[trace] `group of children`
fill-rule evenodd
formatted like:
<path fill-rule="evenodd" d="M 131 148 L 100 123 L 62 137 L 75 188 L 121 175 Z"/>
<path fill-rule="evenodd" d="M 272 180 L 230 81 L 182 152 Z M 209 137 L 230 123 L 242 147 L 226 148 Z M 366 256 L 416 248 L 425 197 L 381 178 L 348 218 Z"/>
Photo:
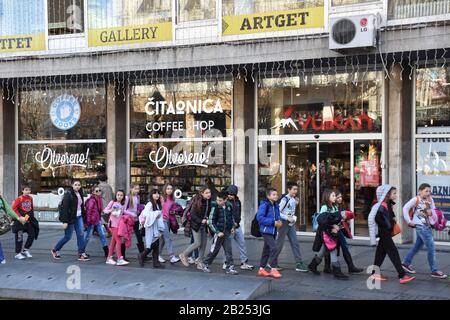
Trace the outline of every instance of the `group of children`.
<path fill-rule="evenodd" d="M 310 271 L 316 275 L 321 275 L 317 268 L 325 258 L 324 272 L 333 274 L 336 279 L 347 280 L 348 276 L 342 272 L 338 257 L 340 250 L 348 267 L 349 273 L 359 273 L 364 270 L 355 266 L 346 240 L 352 237 L 349 226 L 350 220 L 354 219 L 354 214 L 342 205 L 342 194 L 338 191 L 329 189 L 323 190 L 322 205 L 317 217 L 318 226 L 313 244 L 314 257 L 305 270 L 299 251 L 294 228 L 295 218 L 293 214 L 298 203 L 296 197 L 298 190 L 298 186 L 292 182 L 288 186 L 288 192 L 280 202 L 277 190 L 270 188 L 266 191 L 266 198 L 260 204 L 256 217 L 259 224 L 259 230 L 264 240 L 264 244 L 258 274 L 260 276 L 278 278 L 282 277 L 277 261 L 284 242 L 284 236 L 288 234 L 294 256 L 296 260 L 296 271 Z M 379 270 L 386 256 L 390 258 L 397 271 L 400 283 L 404 284 L 414 280 L 414 276 L 406 275 L 416 273 L 411 264 L 414 256 L 425 244 L 428 254 L 428 260 L 431 271 L 431 277 L 443 279 L 448 277 L 443 272 L 438 270 L 436 261 L 433 234 L 433 229 L 437 220 L 435 212 L 436 207 L 431 196 L 431 188 L 429 184 L 420 184 L 418 195 L 406 203 L 403 209 L 403 216 L 409 227 L 416 229 L 416 244 L 410 249 L 402 263 L 398 250 L 392 238 L 399 233 L 399 224 L 396 220 L 393 209 L 397 195 L 397 191 L 395 187 L 385 184 L 377 188 L 377 201 L 373 206 L 368 218 L 371 244 L 377 246 L 373 265 Z M 371 278 L 380 281 L 388 280 L 373 268 Z M 378 245 L 375 238 L 379 238 Z"/>
<path fill-rule="evenodd" d="M 194 196 L 184 209 L 174 199 L 174 187 L 167 183 L 161 192 L 157 189 L 152 190 L 147 205 L 140 204 L 139 185 L 131 186 L 129 194 L 120 189 L 113 195 L 112 190 L 104 181 L 93 187 L 89 198 L 85 202 L 80 180 L 73 180 L 71 188 L 65 193 L 59 207 L 59 220 L 63 223 L 64 235 L 51 251 L 53 259 L 61 259 L 60 252 L 75 232 L 77 237 L 78 261 L 91 260 L 85 249 L 95 228 L 99 236 L 107 264 L 121 266 L 130 264 L 125 254 L 131 245 L 134 233 L 139 254 L 138 261 L 140 266 L 144 266 L 151 252 L 153 268 L 163 268 L 165 260 L 160 254 L 165 246 L 171 264 L 180 262 L 188 268 L 192 263 L 204 272 L 211 272 L 210 267 L 223 247 L 223 268 L 227 274 L 238 274 L 233 262 L 232 247 L 233 239 L 239 249 L 241 270 L 253 270 L 249 263 L 241 221 L 241 203 L 237 195 L 238 189 L 234 184 L 212 197 L 211 189 L 206 186 Z M 288 192 L 279 199 L 277 190 L 270 188 L 266 191 L 266 198 L 262 200 L 255 218 L 264 243 L 257 276 L 281 278 L 278 257 L 282 250 L 287 236 L 295 259 L 295 270 L 319 275 L 318 266 L 325 260 L 324 272 L 333 274 L 335 278 L 345 280 L 349 277 L 342 272 L 338 257 L 341 251 L 350 273 L 359 273 L 364 270 L 355 266 L 346 239 L 352 239 L 349 223 L 355 215 L 343 205 L 342 195 L 339 191 L 327 189 L 323 192 L 321 209 L 316 218 L 318 225 L 313 245 L 314 257 L 307 266 L 303 263 L 295 227 L 298 202 L 298 184 L 288 182 Z M 403 217 L 408 225 L 416 230 L 416 242 L 402 262 L 398 251 L 392 238 L 398 233 L 399 224 L 396 220 L 393 208 L 397 195 L 396 187 L 386 184 L 377 188 L 377 201 L 373 206 L 368 217 L 368 221 L 371 244 L 377 246 L 373 265 L 380 268 L 387 254 L 395 267 L 402 284 L 412 281 L 416 272 L 412 266 L 412 259 L 425 244 L 432 278 L 448 278 L 437 266 L 433 236 L 433 227 L 436 222 L 434 201 L 431 197 L 431 187 L 427 184 L 420 185 L 418 195 L 406 203 L 403 209 Z M 0 196 L 0 209 L 4 211 L 14 220 L 13 229 L 15 236 L 15 258 L 19 260 L 31 258 L 30 249 L 39 232 L 39 224 L 34 216 L 33 203 L 30 187 L 23 186 L 21 195 L 13 202 L 12 207 Z M 179 227 L 176 217 L 182 215 L 186 232 L 191 238 L 191 244 L 177 256 L 174 252 L 172 234 L 176 233 Z M 388 280 L 374 270 L 371 278 L 380 281 Z M 213 239 L 210 251 L 206 254 L 208 235 Z M 5 258 L 0 244 L 0 263 L 5 264 Z M 112 238 L 108 245 L 104 222 Z M 23 244 L 24 232 L 29 236 Z"/>

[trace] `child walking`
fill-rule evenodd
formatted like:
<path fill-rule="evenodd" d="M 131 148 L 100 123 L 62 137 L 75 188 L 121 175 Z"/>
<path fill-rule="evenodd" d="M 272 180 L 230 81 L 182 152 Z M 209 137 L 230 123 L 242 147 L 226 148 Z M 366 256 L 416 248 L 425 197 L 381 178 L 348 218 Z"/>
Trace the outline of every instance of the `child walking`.
<path fill-rule="evenodd" d="M 317 253 L 315 255 L 308 267 L 311 272 L 316 275 L 320 274 L 317 267 L 321 262 L 325 254 L 329 253 L 332 267 L 332 271 L 335 278 L 341 280 L 348 280 L 348 276 L 342 273 L 337 254 L 337 249 L 339 245 L 339 238 L 340 226 L 342 219 L 336 204 L 336 193 L 330 189 L 325 189 L 322 198 L 322 204 L 319 215 L 317 220 L 319 225 L 313 245 L 313 251 Z"/>
<path fill-rule="evenodd" d="M 216 201 L 211 203 L 211 211 L 208 220 L 208 225 L 210 229 L 214 234 L 214 237 L 210 252 L 203 261 L 203 272 L 210 272 L 209 266 L 214 260 L 223 246 L 226 258 L 226 274 L 237 275 L 238 273 L 235 269 L 233 262 L 232 252 L 231 235 L 235 233 L 234 228 L 235 223 L 234 221 L 232 207 L 230 203 L 227 203 L 227 198 L 228 196 L 226 192 L 219 192 L 216 196 Z"/>
<path fill-rule="evenodd" d="M 22 195 L 15 199 L 13 203 L 12 208 L 19 218 L 19 220 L 15 220 L 12 230 L 15 235 L 15 253 L 16 251 L 15 259 L 20 260 L 33 257 L 29 251 L 34 241 L 37 238 L 39 230 L 38 223 L 34 216 L 33 200 L 31 196 L 31 188 L 25 184 L 22 188 Z M 27 232 L 27 240 L 24 246 L 23 244 L 23 234 Z"/>
<path fill-rule="evenodd" d="M 404 284 L 411 281 L 416 277 L 411 277 L 407 276 L 402 266 L 399 254 L 392 238 L 392 233 L 396 222 L 393 210 L 397 196 L 397 192 L 396 188 L 388 184 L 383 185 L 378 187 L 376 191 L 378 201 L 372 208 L 369 214 L 368 221 L 371 245 L 375 245 L 377 236 L 380 238 L 376 249 L 374 265 L 380 268 L 387 254 L 388 255 L 398 274 L 400 284 Z M 388 280 L 380 274 L 376 274 L 374 270 L 371 277 L 375 280 L 382 281 Z"/>
<path fill-rule="evenodd" d="M 86 202 L 86 223 L 87 227 L 85 235 L 85 245 L 86 247 L 92 235 L 94 228 L 96 228 L 101 242 L 104 253 L 105 258 L 109 257 L 108 256 L 108 245 L 106 237 L 101 219 L 102 219 L 103 203 L 101 192 L 99 186 L 94 186 L 91 190 L 91 195 Z"/>
<path fill-rule="evenodd" d="M 426 183 L 419 185 L 419 191 L 418 195 L 407 202 L 403 208 L 403 217 L 407 223 L 411 228 L 415 228 L 416 232 L 416 241 L 414 245 L 407 254 L 402 264 L 403 269 L 407 272 L 412 274 L 416 273 L 411 264 L 414 257 L 423 246 L 424 244 L 427 249 L 427 255 L 428 261 L 431 271 L 431 277 L 443 279 L 448 278 L 443 272 L 438 270 L 435 251 L 432 226 L 430 219 L 432 216 L 432 210 L 436 208 L 433 200 L 431 196 L 431 186 Z M 412 217 L 409 215 L 411 210 Z"/>
<path fill-rule="evenodd" d="M 130 189 L 129 195 L 125 199 L 125 209 L 124 213 L 129 216 L 134 220 L 133 230 L 137 241 L 137 246 L 139 253 L 143 252 L 145 248 L 144 244 L 142 231 L 139 228 L 139 224 L 138 217 L 141 212 L 143 208 L 140 202 L 140 197 L 139 195 L 140 189 L 139 185 L 132 185 Z M 125 259 L 126 253 L 125 255 L 126 248 L 125 244 L 122 244 L 122 253 Z"/>
<path fill-rule="evenodd" d="M 165 268 L 158 259 L 159 255 L 160 238 L 164 229 L 164 222 L 162 216 L 162 208 L 160 194 L 157 189 L 152 189 L 150 196 L 150 200 L 145 207 L 139 217 L 140 227 L 145 229 L 145 248 L 143 252 L 138 254 L 138 260 L 141 267 L 144 267 L 145 259 L 152 251 L 153 268 Z"/>
<path fill-rule="evenodd" d="M 264 240 L 264 244 L 260 262 L 260 267 L 257 274 L 260 276 L 278 278 L 282 277 L 281 273 L 276 268 L 277 264 L 277 247 L 276 243 L 277 229 L 281 227 L 282 223 L 280 219 L 280 214 L 277 202 L 278 198 L 278 193 L 276 189 L 270 188 L 266 192 L 266 199 L 262 200 L 258 209 L 257 216 L 257 220 L 259 224 L 259 230 L 262 235 Z M 265 270 L 267 266 L 271 270 L 269 271 Z"/>
<path fill-rule="evenodd" d="M 7 200 L 6 202 L 0 194 L 0 210 L 6 212 L 4 213 L 8 215 L 15 221 L 23 221 L 25 220 L 21 217 L 20 219 L 19 217 L 12 209 L 7 202 Z M 0 243 L 0 264 L 4 264 L 7 262 L 6 261 L 2 247 L 1 242 Z"/>
<path fill-rule="evenodd" d="M 123 215 L 124 208 L 125 204 L 125 192 L 122 190 L 117 190 L 115 197 L 107 206 L 104 210 L 104 213 L 109 214 L 108 228 L 111 235 L 111 241 L 109 246 L 108 255 L 106 262 L 106 264 L 122 266 L 128 264 L 129 262 L 124 260 L 123 255 L 121 250 L 123 239 L 119 236 L 118 231 L 119 223 Z M 114 249 L 116 250 L 117 262 L 113 259 Z"/>
<path fill-rule="evenodd" d="M 170 263 L 174 264 L 181 260 L 175 256 L 173 249 L 173 242 L 172 237 L 170 231 L 170 221 L 171 209 L 175 202 L 173 194 L 174 190 L 173 186 L 170 184 L 166 184 L 163 188 L 163 193 L 161 197 L 162 213 L 164 225 L 163 237 L 160 242 L 160 248 L 159 252 L 162 253 L 164 247 L 166 247 L 168 254 L 170 258 Z M 163 263 L 166 261 L 160 256 L 158 256 L 159 262 Z"/>

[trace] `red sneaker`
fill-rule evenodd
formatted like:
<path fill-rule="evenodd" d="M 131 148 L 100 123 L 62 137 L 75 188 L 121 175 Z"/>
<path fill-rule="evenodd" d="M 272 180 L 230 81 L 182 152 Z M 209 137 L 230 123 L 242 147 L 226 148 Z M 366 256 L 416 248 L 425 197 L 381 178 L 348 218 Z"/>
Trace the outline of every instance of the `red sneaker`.
<path fill-rule="evenodd" d="M 272 268 L 270 272 L 270 276 L 276 279 L 281 278 L 282 276 L 280 272 L 275 268 Z"/>
<path fill-rule="evenodd" d="M 259 276 L 266 277 L 270 276 L 270 273 L 263 268 L 260 268 L 258 271 L 257 275 Z"/>
<path fill-rule="evenodd" d="M 411 277 L 406 275 L 399 279 L 400 284 L 405 284 L 415 279 L 415 277 Z"/>

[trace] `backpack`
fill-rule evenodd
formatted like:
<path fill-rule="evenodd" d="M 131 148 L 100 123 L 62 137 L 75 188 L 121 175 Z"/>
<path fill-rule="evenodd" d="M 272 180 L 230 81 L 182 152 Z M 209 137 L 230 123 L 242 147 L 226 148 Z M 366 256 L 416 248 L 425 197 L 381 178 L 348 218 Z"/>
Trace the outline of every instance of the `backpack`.
<path fill-rule="evenodd" d="M 65 191 L 64 195 L 63 195 L 61 200 L 60 201 L 58 205 L 58 214 L 59 212 L 58 218 L 60 222 L 64 222 L 61 220 L 61 216 L 65 213 L 63 213 L 64 204 L 64 200 L 65 196 L 68 191 Z"/>
<path fill-rule="evenodd" d="M 318 218 L 321 213 L 317 212 L 312 215 L 312 231 L 315 232 L 317 231 L 319 226 L 318 219 Z"/>
<path fill-rule="evenodd" d="M 412 220 L 414 216 L 414 213 L 418 206 L 420 202 L 420 200 L 419 196 L 416 196 L 416 199 L 415 206 L 408 211 L 410 220 Z"/>
<path fill-rule="evenodd" d="M 186 207 L 183 212 L 181 221 L 182 225 L 184 228 L 184 234 L 186 237 L 190 237 L 192 236 L 191 225 L 191 215 L 190 211 L 192 208 L 193 202 L 193 198 L 187 203 Z"/>
<path fill-rule="evenodd" d="M 253 220 L 252 219 L 251 228 L 251 235 L 255 237 L 262 237 L 262 235 L 260 231 L 260 228 L 259 223 L 257 219 L 257 214 L 259 213 L 256 213 Z M 265 216 L 267 216 L 268 212 L 268 210 L 269 206 L 266 206 Z"/>
<path fill-rule="evenodd" d="M 2 235 L 7 233 L 12 230 L 13 220 L 6 212 L 6 209 L 4 201 L 1 197 L 0 200 L 0 201 L 2 205 L 0 209 L 0 235 Z"/>
<path fill-rule="evenodd" d="M 280 205 L 281 201 L 285 198 L 287 198 L 287 195 L 289 194 L 285 193 L 277 200 L 277 204 Z M 282 207 L 284 208 L 278 208 L 280 209 L 280 213 L 285 209 L 289 201 L 289 198 L 288 200 L 284 206 Z"/>
<path fill-rule="evenodd" d="M 444 216 L 443 212 L 439 209 L 433 209 L 433 216 L 435 217 L 436 221 L 432 226 L 432 228 L 438 231 L 442 231 L 446 228 L 447 222 L 446 218 Z"/>

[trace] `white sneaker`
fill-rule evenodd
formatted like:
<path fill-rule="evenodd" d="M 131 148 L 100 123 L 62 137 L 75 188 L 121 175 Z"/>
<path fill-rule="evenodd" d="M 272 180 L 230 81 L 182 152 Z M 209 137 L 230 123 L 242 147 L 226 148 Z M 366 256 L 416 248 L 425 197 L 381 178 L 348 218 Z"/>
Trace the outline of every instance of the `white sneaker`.
<path fill-rule="evenodd" d="M 191 257 L 188 258 L 188 263 L 192 265 L 193 264 L 195 263 L 195 259 Z"/>
<path fill-rule="evenodd" d="M 112 265 L 116 265 L 116 261 L 111 257 L 108 257 L 106 261 L 106 264 Z"/>
<path fill-rule="evenodd" d="M 174 264 L 175 263 L 179 262 L 180 260 L 178 257 L 174 256 L 172 256 L 170 260 L 170 263 Z"/>
<path fill-rule="evenodd" d="M 26 259 L 26 256 L 21 253 L 20 253 L 16 255 L 15 258 L 16 259 L 21 260 Z"/>
<path fill-rule="evenodd" d="M 250 265 L 246 263 L 242 263 L 244 264 L 241 264 L 240 269 L 245 270 L 253 270 L 254 266 Z"/>
<path fill-rule="evenodd" d="M 28 251 L 30 250 L 23 250 L 22 254 L 26 256 L 26 258 L 32 258 L 32 256 L 30 252 Z"/>
<path fill-rule="evenodd" d="M 117 261 L 116 265 L 119 266 L 128 265 L 129 263 L 129 262 L 124 260 L 123 258 L 119 258 Z"/>
<path fill-rule="evenodd" d="M 205 265 L 201 262 L 199 261 L 197 264 L 197 269 L 202 270 L 203 270 Z"/>
<path fill-rule="evenodd" d="M 159 255 L 158 260 L 160 263 L 164 263 L 167 261 L 165 259 L 160 256 Z"/>
<path fill-rule="evenodd" d="M 227 267 L 226 263 L 223 263 L 222 268 L 222 270 L 226 270 L 227 268 Z"/>
<path fill-rule="evenodd" d="M 6 259 L 5 259 L 1 261 L 0 264 L 6 264 Z"/>

